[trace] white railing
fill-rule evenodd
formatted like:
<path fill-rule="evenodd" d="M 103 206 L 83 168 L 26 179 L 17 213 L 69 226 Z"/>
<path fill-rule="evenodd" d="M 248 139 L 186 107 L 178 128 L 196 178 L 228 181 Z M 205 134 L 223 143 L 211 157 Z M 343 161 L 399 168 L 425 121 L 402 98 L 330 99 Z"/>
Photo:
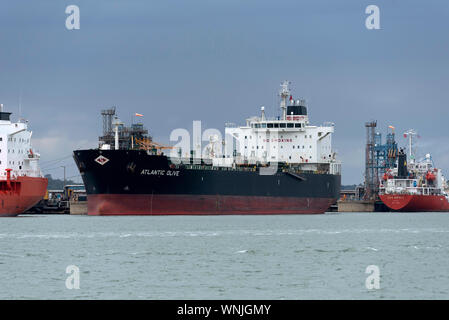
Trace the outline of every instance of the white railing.
<path fill-rule="evenodd" d="M 422 195 L 440 195 L 442 194 L 441 189 L 433 187 L 401 187 L 397 188 L 391 187 L 380 187 L 379 189 L 379 193 L 382 194 L 391 194 L 393 193 L 397 194 Z"/>
<path fill-rule="evenodd" d="M 28 170 L 21 170 L 17 171 L 15 170 L 11 171 L 11 179 L 15 179 L 19 176 L 36 177 L 43 177 L 43 176 L 40 170 L 34 170 L 30 169 Z M 0 175 L 0 180 L 5 180 L 7 179 L 6 172 L 4 174 Z"/>

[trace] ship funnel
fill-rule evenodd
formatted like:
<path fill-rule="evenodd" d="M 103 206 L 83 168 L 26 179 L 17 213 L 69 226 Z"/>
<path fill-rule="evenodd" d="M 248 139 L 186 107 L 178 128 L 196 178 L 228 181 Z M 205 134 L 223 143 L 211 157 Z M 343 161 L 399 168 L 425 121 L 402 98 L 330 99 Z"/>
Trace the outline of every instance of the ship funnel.
<path fill-rule="evenodd" d="M 405 152 L 401 149 L 398 155 L 398 177 L 401 178 L 405 178 L 408 176 L 407 163 L 407 156 Z"/>

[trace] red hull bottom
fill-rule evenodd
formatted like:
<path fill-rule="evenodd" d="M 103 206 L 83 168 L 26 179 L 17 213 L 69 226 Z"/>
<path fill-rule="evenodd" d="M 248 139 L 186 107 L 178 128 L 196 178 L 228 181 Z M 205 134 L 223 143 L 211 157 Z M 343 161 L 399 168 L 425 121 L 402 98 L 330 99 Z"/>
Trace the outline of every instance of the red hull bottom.
<path fill-rule="evenodd" d="M 88 195 L 88 214 L 91 215 L 227 215 L 234 214 L 238 215 L 257 214 L 317 214 L 324 213 L 335 200 L 326 198 L 303 198 L 281 197 L 240 196 L 204 195 L 135 195 L 113 194 L 102 194 L 98 195 Z"/>
<path fill-rule="evenodd" d="M 395 194 L 390 194 L 386 195 L 380 195 L 380 198 L 386 206 L 393 210 L 399 211 L 412 212 L 428 212 L 432 211 L 441 212 L 449 211 L 449 203 L 445 197 L 440 195 L 417 195 Z"/>
<path fill-rule="evenodd" d="M 15 179 L 11 180 L 11 187 L 7 187 L 6 181 L 2 181 L 0 191 L 0 216 L 16 216 L 21 213 L 22 213 L 30 208 L 40 201 L 44 196 L 46 192 L 48 182 L 47 178 L 29 177 L 22 176 Z"/>

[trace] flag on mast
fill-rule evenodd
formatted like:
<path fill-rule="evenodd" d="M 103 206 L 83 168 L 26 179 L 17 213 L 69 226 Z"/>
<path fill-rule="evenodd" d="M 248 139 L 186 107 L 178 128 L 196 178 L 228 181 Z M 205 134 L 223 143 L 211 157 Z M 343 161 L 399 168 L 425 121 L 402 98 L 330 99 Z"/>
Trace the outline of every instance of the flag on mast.
<path fill-rule="evenodd" d="M 137 113 L 135 113 L 135 116 L 142 117 L 143 117 L 143 114 Z"/>

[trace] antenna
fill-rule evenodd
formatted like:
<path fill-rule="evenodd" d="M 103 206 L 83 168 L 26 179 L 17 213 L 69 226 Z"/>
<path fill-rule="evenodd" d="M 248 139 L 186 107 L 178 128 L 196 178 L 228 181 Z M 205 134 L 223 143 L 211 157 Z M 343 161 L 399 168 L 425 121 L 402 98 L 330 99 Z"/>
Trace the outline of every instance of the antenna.
<path fill-rule="evenodd" d="M 286 118 L 286 111 L 287 107 L 286 105 L 287 97 L 289 97 L 290 93 L 289 86 L 290 82 L 286 80 L 284 80 L 281 84 L 281 89 L 279 93 L 281 100 L 280 107 L 282 111 L 282 120 L 285 120 Z"/>
<path fill-rule="evenodd" d="M 415 131 L 416 130 L 410 129 L 405 132 L 404 133 L 404 137 L 409 139 L 409 155 L 410 159 L 414 159 L 414 155 L 412 149 L 414 144 L 413 137 L 419 134 Z"/>
<path fill-rule="evenodd" d="M 19 121 L 20 123 L 21 115 L 21 108 L 22 94 L 22 90 L 20 90 L 19 97 L 19 104 L 18 109 L 19 107 L 18 114 Z"/>

